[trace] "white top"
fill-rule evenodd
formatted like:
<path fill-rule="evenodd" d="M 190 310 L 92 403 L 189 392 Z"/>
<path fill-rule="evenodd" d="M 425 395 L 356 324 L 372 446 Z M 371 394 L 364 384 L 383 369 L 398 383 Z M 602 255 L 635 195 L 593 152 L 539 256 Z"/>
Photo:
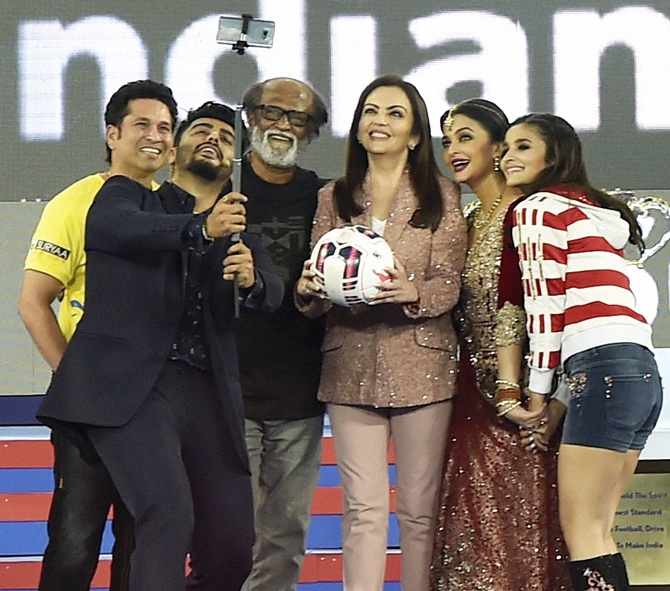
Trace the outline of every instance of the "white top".
<path fill-rule="evenodd" d="M 381 220 L 371 215 L 371 222 L 372 230 L 381 236 L 383 236 L 387 220 Z"/>

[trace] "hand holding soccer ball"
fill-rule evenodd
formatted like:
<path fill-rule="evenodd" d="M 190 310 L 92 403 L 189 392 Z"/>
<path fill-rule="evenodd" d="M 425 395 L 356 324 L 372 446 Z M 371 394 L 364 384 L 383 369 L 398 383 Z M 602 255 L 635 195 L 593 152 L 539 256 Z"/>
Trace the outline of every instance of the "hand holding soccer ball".
<path fill-rule="evenodd" d="M 309 265 L 306 265 L 298 285 L 298 293 L 304 297 L 313 296 L 328 297 L 333 303 L 346 307 L 362 303 L 368 304 L 394 301 L 392 298 L 397 296 L 397 281 L 391 291 L 381 296 L 381 287 L 387 282 L 393 283 L 400 276 L 394 268 L 395 264 L 393 254 L 388 244 L 381 236 L 369 228 L 358 225 L 348 225 L 327 232 L 318 242 L 313 250 Z"/>
<path fill-rule="evenodd" d="M 378 288 L 378 292 L 372 298 L 369 304 L 374 305 L 384 303 L 399 303 L 404 304 L 417 302 L 419 298 L 419 293 L 413 281 L 413 276 L 408 276 L 402 264 L 395 258 L 395 268 L 387 269 L 390 279 L 381 283 Z"/>

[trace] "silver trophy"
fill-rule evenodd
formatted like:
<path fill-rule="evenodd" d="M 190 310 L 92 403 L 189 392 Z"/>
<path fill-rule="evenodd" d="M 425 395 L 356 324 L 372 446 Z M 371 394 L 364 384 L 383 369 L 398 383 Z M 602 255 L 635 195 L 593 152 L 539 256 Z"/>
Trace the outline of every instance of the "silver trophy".
<path fill-rule="evenodd" d="M 644 263 L 661 250 L 670 240 L 670 203 L 661 197 L 652 195 L 642 197 L 638 196 L 632 191 L 617 189 L 608 193 L 620 199 L 626 203 L 634 214 L 642 230 L 643 237 L 647 246 L 643 252 L 636 258 L 628 258 L 629 264 L 642 268 Z M 651 245 L 649 241 L 650 237 L 654 241 Z"/>

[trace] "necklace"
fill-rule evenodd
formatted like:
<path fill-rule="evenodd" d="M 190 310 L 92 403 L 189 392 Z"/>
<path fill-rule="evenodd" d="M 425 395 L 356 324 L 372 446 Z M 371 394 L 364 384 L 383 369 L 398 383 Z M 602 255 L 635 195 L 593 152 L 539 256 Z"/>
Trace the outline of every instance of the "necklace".
<path fill-rule="evenodd" d="M 501 202 L 503 197 L 504 189 L 496 199 L 488 210 L 483 220 L 479 220 L 479 215 L 481 211 L 481 201 L 480 206 L 476 211 L 474 215 L 472 224 L 475 229 L 479 230 L 486 226 L 490 222 L 494 212 Z"/>

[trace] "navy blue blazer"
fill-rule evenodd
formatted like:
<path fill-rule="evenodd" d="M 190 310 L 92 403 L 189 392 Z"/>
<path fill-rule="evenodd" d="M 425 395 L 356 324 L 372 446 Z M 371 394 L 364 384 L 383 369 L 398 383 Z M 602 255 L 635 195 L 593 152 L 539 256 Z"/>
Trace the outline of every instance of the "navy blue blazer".
<path fill-rule="evenodd" d="M 89 211 L 86 227 L 86 247 L 87 255 L 85 312 L 53 378 L 37 414 L 37 419 L 54 428 L 61 427 L 84 434 L 87 425 L 110 427 L 123 425 L 134 415 L 151 390 L 167 360 L 179 326 L 184 303 L 185 265 L 188 249 L 200 236 L 188 236 L 187 225 L 195 218 L 193 213 L 169 213 L 159 194 L 123 176 L 114 176 L 107 181 L 96 197 Z M 234 315 L 232 282 L 222 279 L 223 260 L 231 243 L 229 237 L 211 243 L 203 257 L 201 267 L 204 278 L 203 298 L 206 336 L 216 385 L 240 459 L 247 466 L 242 399 L 233 329 Z M 275 311 L 282 302 L 283 284 L 275 271 L 269 255 L 257 237 L 244 233 L 241 239 L 253 252 L 257 283 L 251 290 L 243 290 L 243 306 L 268 311 Z"/>

